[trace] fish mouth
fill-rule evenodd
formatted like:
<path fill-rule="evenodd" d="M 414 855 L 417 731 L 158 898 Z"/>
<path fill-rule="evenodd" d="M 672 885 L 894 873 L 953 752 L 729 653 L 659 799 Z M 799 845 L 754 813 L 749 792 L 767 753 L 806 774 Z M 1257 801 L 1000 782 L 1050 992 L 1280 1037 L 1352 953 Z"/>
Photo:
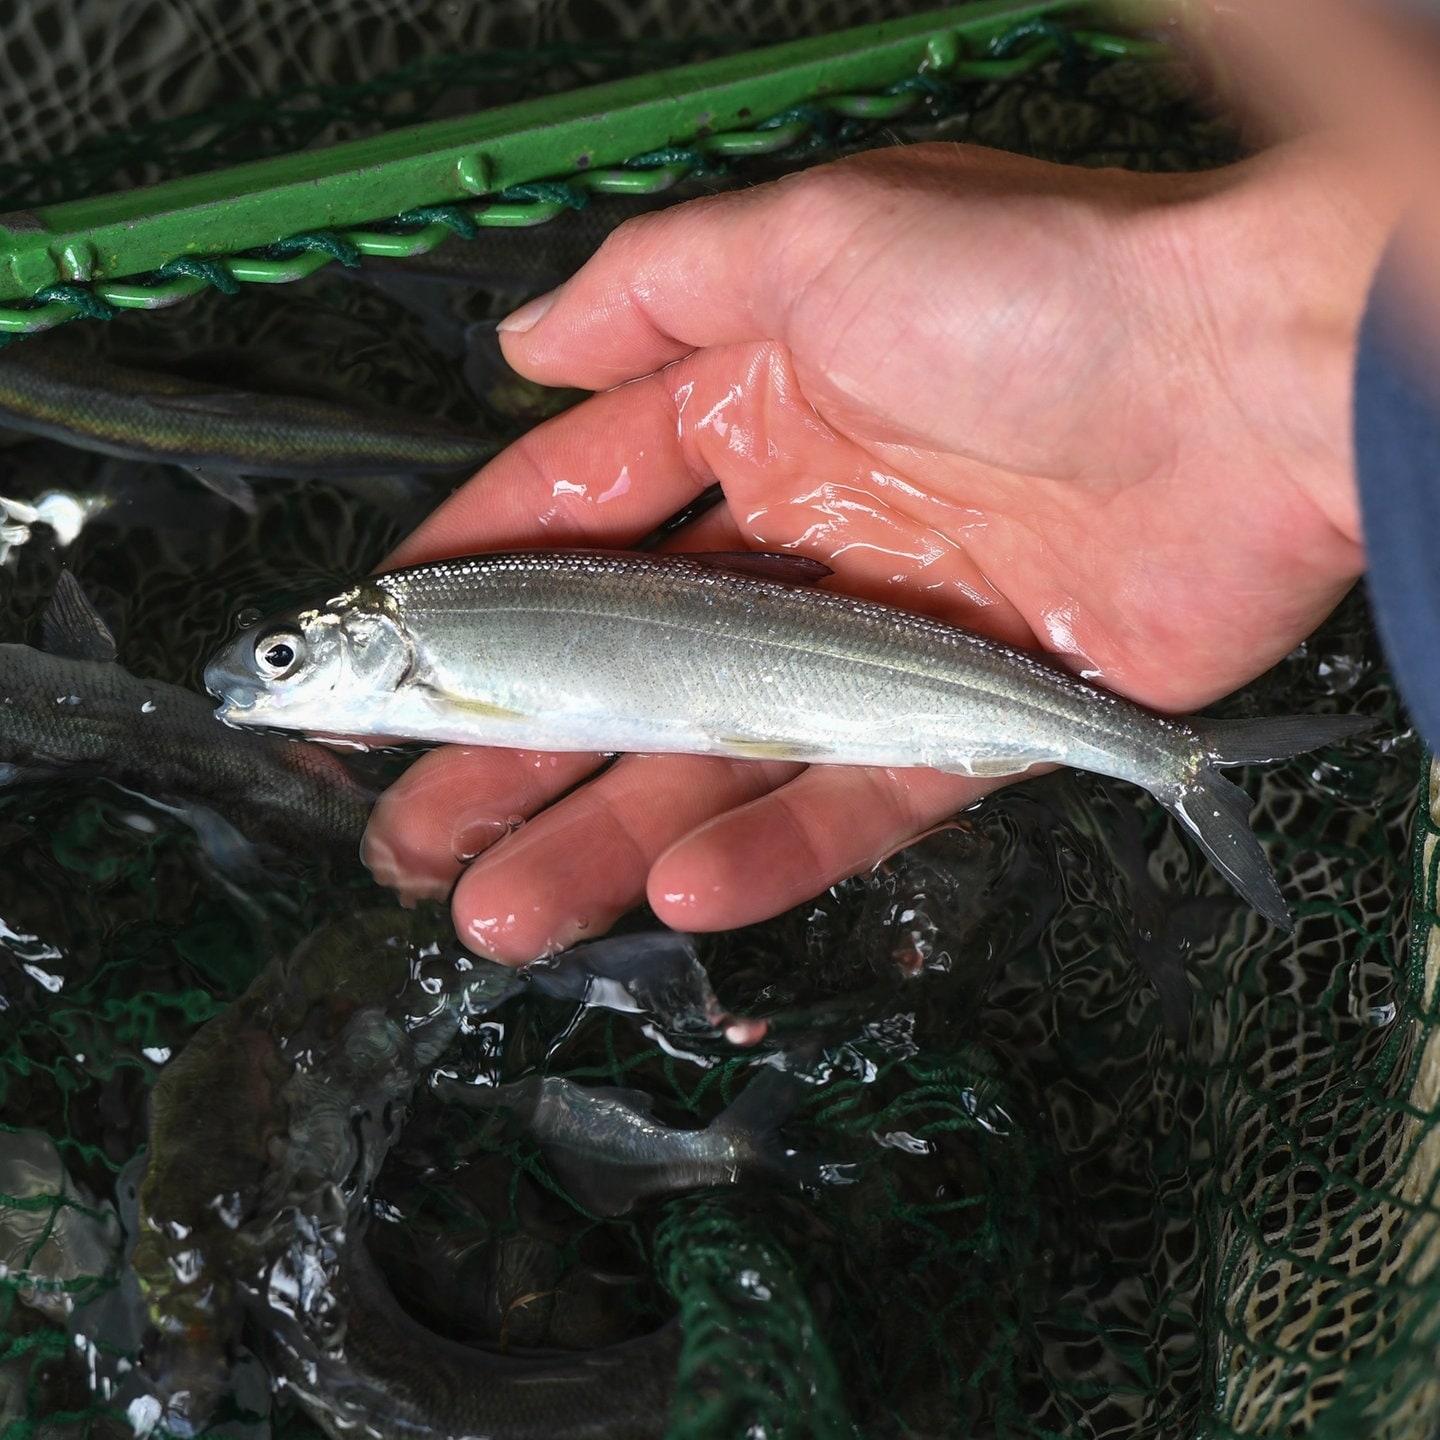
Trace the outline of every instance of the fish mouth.
<path fill-rule="evenodd" d="M 229 723 L 232 717 L 255 709 L 259 696 L 259 687 L 241 675 L 221 664 L 212 664 L 206 668 L 203 679 L 207 692 L 219 702 L 216 712 L 218 718 Z"/>

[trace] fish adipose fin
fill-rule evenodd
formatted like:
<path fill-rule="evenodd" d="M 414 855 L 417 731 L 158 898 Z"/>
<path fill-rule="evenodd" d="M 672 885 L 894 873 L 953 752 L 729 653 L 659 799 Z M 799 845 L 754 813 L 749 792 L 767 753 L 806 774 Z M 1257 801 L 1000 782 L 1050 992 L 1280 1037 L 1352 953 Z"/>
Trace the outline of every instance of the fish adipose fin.
<path fill-rule="evenodd" d="M 680 552 L 676 557 L 704 567 L 733 575 L 795 585 L 812 585 L 832 574 L 832 568 L 820 561 L 791 553 L 758 551 L 733 551 L 729 552 Z"/>
<path fill-rule="evenodd" d="M 1353 737 L 1374 727 L 1375 721 L 1355 716 L 1295 716 L 1252 720 L 1201 720 L 1192 722 L 1207 755 L 1193 778 L 1173 791 L 1156 797 L 1180 820 L 1206 854 L 1250 904 L 1270 922 L 1288 933 L 1294 930 L 1293 921 L 1268 860 L 1248 821 L 1253 804 L 1248 793 L 1219 774 L 1220 767 L 1280 760 Z"/>
<path fill-rule="evenodd" d="M 113 635 L 70 570 L 62 570 L 42 618 L 42 645 L 47 652 L 63 658 L 110 662 L 117 660 L 118 650 Z"/>

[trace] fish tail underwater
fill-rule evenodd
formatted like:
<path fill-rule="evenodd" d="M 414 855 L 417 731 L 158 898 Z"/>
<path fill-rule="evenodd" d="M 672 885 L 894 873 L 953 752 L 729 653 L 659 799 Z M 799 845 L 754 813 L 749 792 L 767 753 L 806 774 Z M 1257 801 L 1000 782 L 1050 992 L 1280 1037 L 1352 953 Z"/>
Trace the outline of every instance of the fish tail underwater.
<path fill-rule="evenodd" d="M 1203 758 L 1193 776 L 1156 796 L 1098 774 L 1062 771 L 1010 785 L 859 875 L 761 925 L 685 938 L 633 913 L 607 938 L 515 974 L 468 956 L 439 905 L 405 911 L 374 888 L 355 852 L 372 800 L 409 757 L 341 755 L 275 736 L 189 730 L 206 659 L 231 637 L 231 618 L 370 572 L 449 487 L 450 479 L 362 474 L 297 477 L 291 449 L 223 453 L 216 495 L 162 448 L 80 449 L 32 419 L 3 449 L 0 614 L 0 1378 L 2 1440 L 106 1440 L 172 1434 L 310 1440 L 317 1436 L 880 1437 L 1422 1434 L 1439 1425 L 1436 1123 L 1440 1121 L 1440 783 L 1403 713 L 1360 592 L 1273 670 L 1196 725 Z M 720 23 L 706 6 L 373 4 L 357 29 L 355 0 L 193 1 L 189 28 L 158 7 L 80 7 L 42 0 L 0 15 L 0 43 L 29 60 L 27 84 L 0 92 L 0 185 L 8 212 L 52 203 L 889 16 L 893 8 L 738 0 Z M 609 196 L 580 226 L 444 241 L 422 277 L 399 262 L 69 326 L 74 347 L 162 396 L 163 433 L 262 413 L 265 396 L 419 417 L 489 453 L 574 396 L 535 399 L 475 348 L 518 299 L 550 286 L 629 211 Z M 1210 81 L 1178 58 L 1086 48 L 1058 12 L 1026 19 L 973 83 L 924 75 L 914 115 L 864 122 L 826 112 L 779 165 L 801 166 L 863 144 L 962 139 L 1068 162 L 1182 171 L 1229 162 L 1244 142 Z M 752 183 L 741 161 L 697 188 Z"/>

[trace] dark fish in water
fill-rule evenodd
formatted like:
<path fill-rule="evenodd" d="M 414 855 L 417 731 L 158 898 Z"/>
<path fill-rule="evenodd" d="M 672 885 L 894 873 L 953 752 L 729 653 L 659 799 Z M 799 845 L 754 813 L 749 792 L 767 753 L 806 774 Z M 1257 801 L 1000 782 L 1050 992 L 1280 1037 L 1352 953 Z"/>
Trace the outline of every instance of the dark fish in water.
<path fill-rule="evenodd" d="M 227 722 L 357 737 L 387 737 L 558 751 L 682 752 L 812 763 L 931 768 L 978 777 L 1017 775 L 1037 765 L 1067 765 L 1139 784 L 1168 809 L 1247 900 L 1274 925 L 1290 927 L 1289 910 L 1249 821 L 1250 797 L 1219 773 L 1224 767 L 1283 759 L 1369 730 L 1374 722 L 1354 716 L 1300 716 L 1231 721 L 1160 715 L 1084 681 L 1040 657 L 924 616 L 812 586 L 829 568 L 791 554 L 670 555 L 577 551 L 528 551 L 448 559 L 377 575 L 278 615 L 231 640 L 206 668 L 205 681 Z"/>
<path fill-rule="evenodd" d="M 362 1429 L 374 1437 L 532 1436 L 565 1439 L 662 1435 L 679 1340 L 674 1327 L 597 1352 L 520 1358 L 488 1355 L 434 1335 L 401 1311 L 360 1243 L 370 1185 L 395 1139 L 413 1087 L 449 1044 L 465 1015 L 487 1012 L 526 984 L 519 972 L 469 956 L 435 906 L 412 912 L 387 907 L 331 924 L 265 970 L 232 1007 L 204 1028 L 166 1068 L 153 1091 L 149 1157 L 140 1191 L 134 1264 L 154 1328 L 145 1359 L 168 1429 L 183 1433 L 201 1425 L 221 1395 L 246 1315 L 264 1336 L 274 1367 L 316 1422 L 337 1438 Z"/>
<path fill-rule="evenodd" d="M 492 1345 L 537 1347 L 548 1343 L 564 1349 L 588 1350 L 625 1341 L 633 1334 L 633 1310 L 627 1300 L 641 1282 L 639 1275 L 619 1274 L 575 1261 L 567 1264 L 561 1244 L 524 1230 L 498 1234 L 484 1221 L 468 1232 L 455 1230 L 455 1207 L 465 1203 L 457 1192 L 446 1190 L 444 1220 L 427 1225 L 414 1216 L 415 1195 L 398 1206 L 405 1218 L 371 1226 L 365 1244 L 405 1309 L 420 1320 L 458 1340 Z M 515 1212 L 523 1226 L 528 1208 L 522 1194 L 515 1201 Z"/>
<path fill-rule="evenodd" d="M 730 1044 L 748 1046 L 766 1034 L 766 1021 L 737 1016 L 725 1010 L 715 995 L 691 937 L 677 932 L 658 931 L 650 933 L 610 936 L 532 963 L 522 971 L 529 985 L 543 994 L 621 1012 L 649 1014 L 668 1031 L 686 1034 L 722 1032 Z"/>
<path fill-rule="evenodd" d="M 790 1074 L 768 1067 L 753 1079 L 738 1099 L 703 1129 L 688 1130 L 663 1124 L 653 1116 L 651 1098 L 643 1092 L 615 1087 L 587 1087 L 559 1077 L 539 1076 L 501 1087 L 468 1085 L 442 1077 L 435 1083 L 442 1098 L 479 1109 L 508 1111 L 539 1142 L 547 1163 L 577 1202 L 597 1215 L 618 1216 L 651 1199 L 695 1189 L 731 1185 L 764 1168 L 794 1180 L 815 1182 L 819 1167 L 782 1146 L 776 1134 L 804 1087 Z"/>
<path fill-rule="evenodd" d="M 1069 797 L 1063 788 L 1053 787 L 1050 794 L 1060 796 L 1060 807 L 1080 833 L 1093 835 L 1097 845 L 1108 853 L 1123 887 L 1125 901 L 1118 912 L 1117 943 L 1127 947 L 1137 966 L 1156 991 L 1162 1029 L 1167 1038 L 1180 1045 L 1189 1036 L 1194 999 L 1186 963 L 1189 957 L 1217 939 L 1233 916 L 1243 911 L 1233 894 L 1184 896 L 1163 888 L 1152 874 L 1141 812 L 1117 799 L 1098 814 L 1080 796 Z"/>
<path fill-rule="evenodd" d="M 115 640 L 71 573 L 63 570 L 43 619 L 44 650 L 18 644 L 0 644 L 0 785 L 61 777 L 103 777 L 174 812 L 195 830 L 208 854 L 222 869 L 242 867 L 251 854 L 247 839 L 293 854 L 328 856 L 342 863 L 355 861 L 376 792 L 356 779 L 342 759 L 324 746 L 291 743 L 277 737 L 229 733 L 215 722 L 211 706 L 202 696 L 174 684 L 136 677 L 117 663 Z"/>
<path fill-rule="evenodd" d="M 146 1369 L 165 1407 L 167 1428 L 182 1433 L 201 1424 L 224 1390 L 248 1304 L 264 1286 L 264 1269 L 290 1245 L 300 1206 L 313 1205 L 315 1192 L 343 1183 L 362 1186 L 372 1178 L 388 1145 L 385 1111 L 402 1109 L 416 1078 L 417 1044 L 409 1039 L 402 997 L 424 962 L 456 991 L 458 965 L 486 980 L 493 967 L 469 967 L 456 943 L 448 951 L 433 938 L 442 932 L 431 908 L 409 913 L 385 907 L 327 926 L 266 968 L 228 1010 L 200 1030 L 166 1067 L 152 1091 L 148 1157 L 138 1199 L 138 1231 L 132 1262 L 154 1333 L 146 1343 Z M 508 988 L 514 975 L 494 977 Z"/>
<path fill-rule="evenodd" d="M 425 418 L 371 408 L 361 409 L 297 395 L 274 395 L 240 391 L 179 376 L 123 367 L 81 350 L 60 337 L 42 336 L 0 350 L 0 424 L 122 458 L 163 461 L 181 466 L 233 502 L 253 510 L 254 496 L 242 477 L 338 478 L 474 471 L 496 451 L 495 443 Z"/>

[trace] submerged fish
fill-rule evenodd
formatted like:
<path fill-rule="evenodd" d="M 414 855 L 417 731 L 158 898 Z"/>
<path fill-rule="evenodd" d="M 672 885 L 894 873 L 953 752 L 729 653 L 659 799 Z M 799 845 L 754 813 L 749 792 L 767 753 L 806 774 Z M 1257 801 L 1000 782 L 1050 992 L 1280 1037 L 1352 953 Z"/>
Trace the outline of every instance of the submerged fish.
<path fill-rule="evenodd" d="M 768 1067 L 752 1080 L 736 1101 L 702 1129 L 684 1129 L 664 1124 L 653 1115 L 651 1096 L 629 1088 L 583 1086 L 557 1076 L 538 1076 L 501 1087 L 469 1085 L 443 1078 L 435 1083 L 441 1097 L 476 1109 L 504 1111 L 515 1118 L 538 1141 L 551 1169 L 577 1202 L 598 1215 L 620 1216 L 649 1199 L 701 1188 L 734 1185 L 756 1171 L 768 1169 L 794 1180 L 817 1180 L 818 1168 L 783 1147 L 775 1135 L 801 1091 L 801 1083 L 788 1074 Z"/>
<path fill-rule="evenodd" d="M 374 1177 L 422 1063 L 445 1046 L 459 1021 L 458 1007 L 422 993 L 403 1003 L 428 961 L 440 989 L 461 1000 L 467 984 L 507 991 L 515 979 L 462 960 L 458 947 L 438 944 L 435 917 L 429 909 L 410 914 L 384 906 L 326 926 L 267 967 L 229 1009 L 201 1029 L 163 1071 L 152 1092 L 148 1156 L 140 1189 L 133 1266 L 154 1333 L 146 1342 L 145 1369 L 165 1410 L 166 1427 L 181 1434 L 200 1426 L 225 1388 L 245 1316 L 265 1287 L 267 1269 L 286 1253 L 327 1189 L 363 1190 Z"/>
<path fill-rule="evenodd" d="M 681 1034 L 720 1033 L 734 1046 L 751 1046 L 764 1037 L 769 1026 L 766 1020 L 737 1016 L 725 1010 L 717 998 L 691 937 L 679 932 L 657 931 L 649 933 L 612 935 L 533 962 L 522 971 L 529 986 L 545 995 L 578 1001 L 587 1007 L 649 1015 L 665 1030 Z"/>
<path fill-rule="evenodd" d="M 248 854 L 246 839 L 290 852 L 354 861 L 375 796 L 330 749 L 274 737 L 228 733 L 215 725 L 211 708 L 203 696 L 167 682 L 138 678 L 117 663 L 115 640 L 71 573 L 63 571 L 43 618 L 44 650 L 18 644 L 0 644 L 0 786 L 38 779 L 100 776 L 171 809 L 196 831 L 208 853 L 223 868 L 232 868 Z"/>
<path fill-rule="evenodd" d="M 445 560 L 379 575 L 241 632 L 212 659 L 204 678 L 226 723 L 327 733 L 570 751 L 688 752 L 813 763 L 921 766 L 978 777 L 1012 775 L 1044 763 L 1074 766 L 1141 785 L 1174 814 L 1243 896 L 1273 924 L 1289 926 L 1289 911 L 1249 821 L 1250 797 L 1218 773 L 1221 767 L 1277 760 L 1356 734 L 1372 723 L 1356 717 L 1305 716 L 1233 721 L 1162 716 L 1085 682 L 1044 659 L 921 615 L 809 586 L 829 568 L 794 556 L 751 554 L 714 556 L 534 551 Z"/>
<path fill-rule="evenodd" d="M 120 366 L 54 337 L 40 337 L 0 350 L 0 424 L 110 455 L 178 464 L 236 503 L 253 509 L 254 497 L 242 476 L 350 478 L 474 470 L 494 453 L 494 443 L 424 418 L 373 408 L 361 409 L 303 396 L 251 393 L 162 373 Z"/>
<path fill-rule="evenodd" d="M 233 1006 L 202 1029 L 164 1071 L 153 1090 L 149 1154 L 140 1191 L 133 1265 L 153 1329 L 144 1365 L 166 1427 L 180 1434 L 201 1427 L 223 1392 L 248 1317 L 277 1373 L 327 1434 L 379 1437 L 525 1436 L 558 1440 L 661 1435 L 679 1345 L 675 1327 L 594 1352 L 517 1357 L 488 1354 L 437 1336 L 403 1312 L 364 1249 L 363 1234 L 371 1184 L 398 1134 L 411 1093 L 469 1015 L 487 1012 L 527 985 L 523 973 L 469 956 L 434 906 L 413 913 L 386 906 L 332 923 L 267 967 Z M 578 993 L 595 970 L 580 951 L 571 977 L 561 955 L 544 972 L 553 993 Z M 661 950 L 641 938 L 647 964 L 661 965 Z M 618 951 L 598 960 L 605 970 L 620 964 Z M 675 955 L 686 960 L 684 937 L 675 937 Z"/>

